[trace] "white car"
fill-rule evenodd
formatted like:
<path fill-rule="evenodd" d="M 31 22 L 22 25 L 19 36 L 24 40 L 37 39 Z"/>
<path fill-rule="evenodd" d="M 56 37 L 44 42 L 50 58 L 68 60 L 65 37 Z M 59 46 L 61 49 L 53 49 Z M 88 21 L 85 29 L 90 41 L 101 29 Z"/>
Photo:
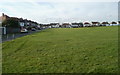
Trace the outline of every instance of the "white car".
<path fill-rule="evenodd" d="M 27 33 L 29 31 L 27 29 L 23 29 L 22 28 L 21 33 Z"/>

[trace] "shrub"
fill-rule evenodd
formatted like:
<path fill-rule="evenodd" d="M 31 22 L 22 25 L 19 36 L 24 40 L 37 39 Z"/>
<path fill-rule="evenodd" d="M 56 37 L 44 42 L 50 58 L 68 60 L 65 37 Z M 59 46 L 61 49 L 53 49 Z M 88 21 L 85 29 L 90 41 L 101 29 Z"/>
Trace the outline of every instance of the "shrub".
<path fill-rule="evenodd" d="M 20 27 L 18 20 L 12 19 L 14 18 L 10 18 L 2 22 L 2 26 L 4 27 L 5 25 L 7 27 L 18 28 Z"/>

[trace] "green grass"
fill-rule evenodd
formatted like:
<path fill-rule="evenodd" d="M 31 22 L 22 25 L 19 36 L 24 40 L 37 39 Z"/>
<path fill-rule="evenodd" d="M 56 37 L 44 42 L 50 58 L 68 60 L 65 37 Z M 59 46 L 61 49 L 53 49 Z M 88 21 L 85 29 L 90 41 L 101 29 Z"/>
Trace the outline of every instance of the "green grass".
<path fill-rule="evenodd" d="M 116 26 L 112 26 L 110 27 L 100 27 L 80 28 L 59 28 L 47 29 L 37 33 L 30 35 L 25 36 L 20 38 L 14 39 L 16 40 L 6 42 L 2 44 L 3 46 L 2 50 L 3 58 L 3 62 L 2 69 L 3 73 L 117 73 L 118 71 L 118 27 Z"/>

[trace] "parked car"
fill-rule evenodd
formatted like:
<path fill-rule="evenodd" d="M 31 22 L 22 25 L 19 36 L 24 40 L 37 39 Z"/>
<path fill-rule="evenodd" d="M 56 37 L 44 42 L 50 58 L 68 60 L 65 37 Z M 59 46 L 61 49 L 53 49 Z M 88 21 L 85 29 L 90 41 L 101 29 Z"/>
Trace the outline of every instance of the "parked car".
<path fill-rule="evenodd" d="M 36 29 L 34 28 L 30 29 L 33 31 L 36 31 Z"/>
<path fill-rule="evenodd" d="M 42 28 L 37 28 L 38 30 L 42 30 Z"/>
<path fill-rule="evenodd" d="M 28 33 L 28 30 L 27 29 L 23 29 L 22 28 L 21 33 Z"/>

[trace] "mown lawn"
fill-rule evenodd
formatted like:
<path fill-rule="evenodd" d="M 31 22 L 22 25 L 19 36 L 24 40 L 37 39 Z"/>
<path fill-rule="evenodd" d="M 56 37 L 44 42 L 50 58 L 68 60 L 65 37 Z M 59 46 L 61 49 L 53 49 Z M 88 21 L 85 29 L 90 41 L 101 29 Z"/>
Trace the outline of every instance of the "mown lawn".
<path fill-rule="evenodd" d="M 47 29 L 37 33 L 30 35 L 25 36 L 20 38 L 14 39 L 16 40 L 6 42 L 2 44 L 2 51 L 3 59 L 2 72 L 5 73 L 117 73 L 118 71 L 118 27 L 116 26 L 112 26 L 110 27 L 100 27 L 80 28 L 59 28 Z"/>

